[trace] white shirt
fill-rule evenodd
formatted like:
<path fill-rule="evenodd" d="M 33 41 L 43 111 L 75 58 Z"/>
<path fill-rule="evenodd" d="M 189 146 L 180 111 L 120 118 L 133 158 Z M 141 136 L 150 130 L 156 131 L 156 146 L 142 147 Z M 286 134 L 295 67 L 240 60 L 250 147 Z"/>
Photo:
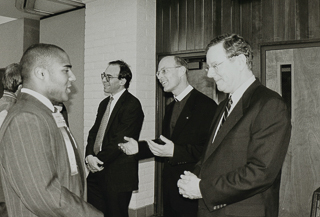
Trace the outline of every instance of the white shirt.
<path fill-rule="evenodd" d="M 233 110 L 236 105 L 239 101 L 244 93 L 252 83 L 256 80 L 253 74 L 249 79 L 245 82 L 232 94 L 230 94 L 232 102 L 228 115 L 229 116 Z M 223 117 L 223 114 L 221 117 L 217 128 L 212 142 L 213 142 L 216 136 L 218 131 L 220 128 Z"/>
<path fill-rule="evenodd" d="M 52 103 L 48 98 L 37 92 L 27 88 L 23 88 L 22 87 L 21 92 L 29 94 L 35 97 L 36 98 L 45 105 L 53 112 L 54 112 L 54 107 Z"/>
<path fill-rule="evenodd" d="M 112 101 L 110 106 L 110 110 L 109 117 L 112 112 L 115 106 L 115 105 L 119 99 L 125 91 L 127 89 L 124 89 L 114 95 L 109 95 L 113 97 L 113 101 Z"/>

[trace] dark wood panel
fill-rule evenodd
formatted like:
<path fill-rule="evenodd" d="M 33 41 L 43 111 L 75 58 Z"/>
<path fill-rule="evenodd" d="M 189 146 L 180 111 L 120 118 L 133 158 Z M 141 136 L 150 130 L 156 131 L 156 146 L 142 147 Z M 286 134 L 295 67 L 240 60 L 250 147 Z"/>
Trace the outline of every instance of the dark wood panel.
<path fill-rule="evenodd" d="M 311 0 L 313 1 L 309 1 L 309 6 L 308 4 L 309 12 L 309 38 L 315 38 L 319 37 L 320 33 L 320 15 L 319 11 L 320 5 L 319 1 L 317 1 Z"/>
<path fill-rule="evenodd" d="M 163 26 L 163 19 L 162 10 L 163 6 L 161 1 L 157 1 L 156 8 L 156 52 L 162 53 L 163 51 L 164 53 L 163 44 L 163 31 L 164 33 Z"/>
<path fill-rule="evenodd" d="M 232 3 L 231 1 L 227 1 L 223 0 L 222 2 L 221 0 L 221 30 L 222 34 L 227 33 L 232 33 Z M 216 9 L 219 10 L 219 8 Z"/>
<path fill-rule="evenodd" d="M 194 28 L 194 6 L 194 0 L 186 0 L 187 2 L 187 50 L 193 50 L 195 49 L 194 45 L 194 41 L 195 37 L 194 38 L 195 33 Z"/>
<path fill-rule="evenodd" d="M 164 1 L 163 2 L 162 15 L 163 13 L 162 20 L 163 24 L 162 27 L 163 31 L 162 35 L 163 39 L 163 50 L 165 51 L 169 51 L 169 52 L 173 50 L 171 46 L 170 39 L 170 30 L 171 32 L 170 24 L 171 20 L 170 19 L 170 14 L 171 8 L 170 1 L 168 0 Z"/>
<path fill-rule="evenodd" d="M 240 2 L 238 1 L 232 1 L 232 12 L 233 10 L 232 17 L 232 25 L 233 23 L 232 28 L 233 26 L 232 31 L 233 33 L 240 34 L 241 30 L 240 32 L 241 24 L 241 20 L 239 19 L 240 15 L 240 9 L 241 11 Z"/>
<path fill-rule="evenodd" d="M 178 41 L 179 47 L 179 51 L 182 51 L 187 49 L 187 2 L 184 0 L 180 0 L 179 3 L 179 43 Z"/>
<path fill-rule="evenodd" d="M 201 49 L 205 46 L 203 44 L 204 30 L 204 7 L 203 9 L 204 4 L 203 1 L 205 0 L 196 0 L 195 3 L 195 41 L 195 49 Z"/>
<path fill-rule="evenodd" d="M 295 8 L 296 4 L 296 0 L 285 0 L 285 27 L 284 25 L 285 31 L 285 40 L 295 40 L 296 36 L 296 31 L 295 33 L 296 27 L 296 10 Z"/>
<path fill-rule="evenodd" d="M 170 42 L 171 44 L 170 51 L 175 51 L 179 49 L 179 27 L 178 20 L 179 16 L 178 15 L 179 13 L 178 8 L 179 0 L 171 0 L 170 20 Z"/>
<path fill-rule="evenodd" d="M 273 5 L 273 1 L 267 0 L 261 0 L 261 4 L 262 10 L 261 9 L 262 17 L 262 27 L 263 25 L 262 32 L 262 41 L 265 41 L 270 42 L 274 41 L 274 18 Z"/>
<path fill-rule="evenodd" d="M 297 16 L 296 23 L 297 21 L 296 27 L 297 25 L 297 31 L 296 29 L 297 35 L 297 39 L 307 39 L 308 37 L 308 16 L 308 0 L 296 0 L 297 4 L 296 3 Z M 312 0 L 315 1 L 317 0 Z"/>
<path fill-rule="evenodd" d="M 252 41 L 252 6 L 252 2 L 250 1 L 244 1 L 241 6 L 241 12 L 240 16 L 241 22 L 241 30 L 240 35 L 242 35 L 251 45 Z"/>
<path fill-rule="evenodd" d="M 204 35 L 203 44 L 204 46 L 210 42 L 214 35 L 214 29 L 216 29 L 216 19 L 214 15 L 215 7 L 214 9 L 213 3 L 214 2 L 205 0 L 204 3 Z"/>
<path fill-rule="evenodd" d="M 286 31 L 285 24 L 285 1 L 281 0 L 283 1 L 274 1 L 274 41 L 281 41 L 285 39 L 285 29 Z"/>

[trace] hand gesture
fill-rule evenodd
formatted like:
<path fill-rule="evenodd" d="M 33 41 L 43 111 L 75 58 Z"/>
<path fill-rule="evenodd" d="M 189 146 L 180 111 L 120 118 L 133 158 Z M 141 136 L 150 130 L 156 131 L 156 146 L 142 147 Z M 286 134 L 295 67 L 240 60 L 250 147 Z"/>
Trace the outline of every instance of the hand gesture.
<path fill-rule="evenodd" d="M 166 157 L 172 157 L 174 152 L 174 143 L 165 137 L 161 135 L 160 138 L 165 144 L 161 145 L 151 140 L 147 140 L 149 147 L 149 148 L 151 151 L 155 156 Z"/>
<path fill-rule="evenodd" d="M 124 143 L 119 143 L 118 145 L 121 150 L 126 154 L 129 155 L 133 155 L 137 153 L 138 153 L 139 150 L 137 141 L 132 138 L 126 137 L 123 138 L 128 142 Z"/>

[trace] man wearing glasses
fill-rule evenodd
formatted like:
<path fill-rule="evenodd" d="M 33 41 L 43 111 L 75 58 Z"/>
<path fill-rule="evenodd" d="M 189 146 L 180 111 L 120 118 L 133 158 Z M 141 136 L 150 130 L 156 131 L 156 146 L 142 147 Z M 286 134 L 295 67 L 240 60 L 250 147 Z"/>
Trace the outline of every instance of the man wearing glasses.
<path fill-rule="evenodd" d="M 92 204 L 98 209 L 102 211 L 107 217 L 128 217 L 128 207 L 132 195 L 132 191 L 138 189 L 138 162 L 134 157 L 125 155 L 118 147 L 118 143 L 123 142 L 123 137 L 129 135 L 137 140 L 141 130 L 144 117 L 141 105 L 138 99 L 128 92 L 128 89 L 132 76 L 131 70 L 127 64 L 120 60 L 110 62 L 106 70 L 101 75 L 104 91 L 109 96 L 102 101 L 99 106 L 95 122 L 89 132 L 86 149 L 85 162 L 90 172 L 87 178 L 88 194 L 88 202 Z"/>
<path fill-rule="evenodd" d="M 197 214 L 197 201 L 184 198 L 178 193 L 177 182 L 181 174 L 186 170 L 192 170 L 194 166 L 200 158 L 206 142 L 210 133 L 209 129 L 217 106 L 213 100 L 193 88 L 189 83 L 187 77 L 188 67 L 186 62 L 181 58 L 177 56 L 168 56 L 161 59 L 158 68 L 157 77 L 165 92 L 171 92 L 175 100 L 166 107 L 165 115 L 162 126 L 163 126 L 161 138 L 163 145 L 158 144 L 159 140 L 155 142 L 150 140 L 137 142 L 131 138 L 124 138 L 129 142 L 119 145 L 126 154 L 134 154 L 139 153 L 135 156 L 140 159 L 157 156 L 164 158 L 163 182 L 163 205 L 165 217 L 195 217 Z"/>

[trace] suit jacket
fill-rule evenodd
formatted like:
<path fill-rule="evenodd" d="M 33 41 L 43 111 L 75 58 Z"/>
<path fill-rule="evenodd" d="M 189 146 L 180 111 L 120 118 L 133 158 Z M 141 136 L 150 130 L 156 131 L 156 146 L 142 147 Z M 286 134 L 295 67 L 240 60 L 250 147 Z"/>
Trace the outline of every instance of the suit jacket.
<path fill-rule="evenodd" d="M 71 175 L 67 152 L 63 136 L 54 119 L 51 110 L 38 100 L 29 94 L 21 93 L 18 97 L 17 102 L 10 110 L 0 130 L 0 137 L 1 141 L 0 145 L 1 175 L 9 216 L 21 216 L 25 217 L 38 216 L 80 216 L 84 217 L 91 216 L 104 216 L 92 206 L 84 201 L 84 177 L 79 174 L 84 174 L 82 164 L 78 163 L 78 167 L 79 173 L 75 175 Z M 78 154 L 77 149 L 74 154 Z"/>
<path fill-rule="evenodd" d="M 4 93 L 2 97 L 0 99 L 0 126 L 2 125 L 3 121 L 7 114 L 7 112 L 16 102 L 16 95 L 13 93 L 6 91 L 4 91 Z M 5 201 L 2 184 L 0 181 L 0 202 L 4 202 Z"/>
<path fill-rule="evenodd" d="M 102 150 L 96 155 L 100 160 L 104 162 L 104 168 L 101 172 L 105 174 L 105 181 L 107 189 L 116 189 L 120 191 L 130 191 L 138 189 L 138 161 L 133 156 L 129 156 L 125 154 L 118 148 L 118 144 L 124 142 L 124 136 L 132 137 L 138 141 L 140 133 L 142 127 L 144 116 L 139 100 L 126 90 L 120 97 L 110 115 L 102 144 Z M 93 149 L 98 130 L 103 116 L 110 98 L 108 97 L 102 101 L 99 106 L 95 122 L 93 126 L 89 132 L 86 149 L 86 156 L 91 155 L 95 156 Z"/>
<path fill-rule="evenodd" d="M 165 114 L 163 122 L 162 135 L 174 142 L 174 152 L 173 157 L 166 158 L 164 162 L 163 181 L 163 186 L 177 196 L 174 199 L 170 198 L 166 198 L 171 200 L 175 207 L 179 207 L 182 209 L 186 209 L 185 203 L 186 199 L 179 194 L 177 186 L 177 182 L 185 170 L 192 171 L 195 165 L 199 160 L 207 140 L 210 135 L 210 126 L 217 107 L 217 104 L 211 99 L 194 88 L 178 118 L 175 126 L 171 135 L 170 134 L 170 122 L 174 105 L 174 101 L 169 104 L 166 108 Z M 143 141 L 139 141 L 139 153 L 137 154 L 137 158 L 142 159 L 154 156 L 148 147 L 147 142 Z"/>
<path fill-rule="evenodd" d="M 262 85 L 257 79 L 245 92 L 242 97 L 228 117 L 212 143 L 213 136 L 226 104 L 226 100 L 219 105 L 212 131 L 212 135 L 208 143 L 207 149 L 202 159 L 198 164 L 195 173 L 200 177 L 200 188 L 203 198 L 199 200 L 199 209 L 198 216 L 204 217 L 209 216 L 221 217 L 230 216 L 259 216 L 274 217 L 278 216 L 279 191 L 280 181 L 281 169 L 287 150 L 291 133 L 291 123 L 286 106 L 282 98 L 278 94 Z M 216 206 L 226 203 L 226 206 L 220 209 Z"/>

